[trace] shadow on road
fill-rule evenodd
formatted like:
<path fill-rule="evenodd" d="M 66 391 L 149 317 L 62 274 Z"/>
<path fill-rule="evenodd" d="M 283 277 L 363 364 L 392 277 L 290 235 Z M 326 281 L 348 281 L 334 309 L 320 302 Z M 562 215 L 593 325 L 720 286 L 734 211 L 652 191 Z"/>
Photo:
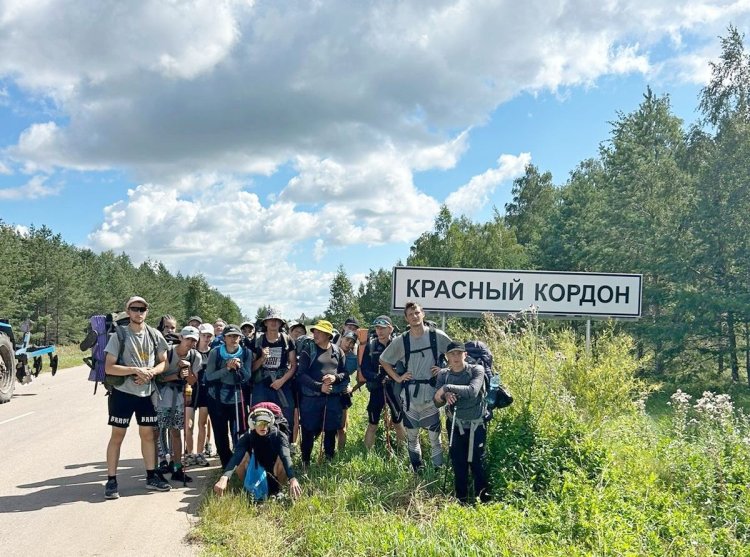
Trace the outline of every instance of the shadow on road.
<path fill-rule="evenodd" d="M 77 502 L 104 503 L 103 488 L 107 478 L 106 462 L 65 465 L 65 469 L 93 468 L 95 470 L 72 476 L 63 476 L 39 482 L 18 485 L 17 489 L 34 490 L 24 494 L 0 496 L 0 514 L 26 512 L 30 512 L 45 508 L 60 506 Z M 120 460 L 117 477 L 121 497 L 148 496 L 154 493 L 145 489 L 145 476 L 142 459 Z M 194 477 L 194 482 L 190 483 L 184 489 L 181 482 L 171 482 L 173 488 L 178 490 L 184 495 L 180 502 L 185 505 L 178 510 L 195 515 L 203 494 L 203 486 L 213 478 L 215 467 L 187 471 Z"/>

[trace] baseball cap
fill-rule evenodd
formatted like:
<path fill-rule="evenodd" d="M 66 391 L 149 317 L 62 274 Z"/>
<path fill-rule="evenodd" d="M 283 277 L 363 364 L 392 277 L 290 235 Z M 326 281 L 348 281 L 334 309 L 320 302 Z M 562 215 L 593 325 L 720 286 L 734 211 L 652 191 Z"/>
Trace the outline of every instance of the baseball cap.
<path fill-rule="evenodd" d="M 197 328 L 190 326 L 186 326 L 180 331 L 180 335 L 183 339 L 190 338 L 195 340 L 199 340 L 199 331 Z"/>
<path fill-rule="evenodd" d="M 353 316 L 349 316 L 344 323 L 344 325 L 353 325 L 357 327 L 359 327 L 359 323 L 357 319 Z"/>
<path fill-rule="evenodd" d="M 131 304 L 136 303 L 134 302 L 139 302 L 143 303 L 148 309 L 149 305 L 145 299 L 139 296 L 133 296 L 127 301 L 126 306 L 126 310 L 130 308 Z"/>
<path fill-rule="evenodd" d="M 214 329 L 212 325 L 207 323 L 202 323 L 198 328 L 199 333 L 202 334 L 210 334 L 213 336 L 214 333 Z"/>
<path fill-rule="evenodd" d="M 346 331 L 348 332 L 344 333 L 343 338 L 348 338 L 354 340 L 355 342 L 359 339 L 357 339 L 357 334 L 353 331 Z"/>
<path fill-rule="evenodd" d="M 452 342 L 447 345 L 446 353 L 455 351 L 466 352 L 466 349 L 464 343 L 458 342 Z"/>
<path fill-rule="evenodd" d="M 235 335 L 242 336 L 242 334 L 240 330 L 236 325 L 230 324 L 224 328 L 223 333 L 222 333 L 224 337 L 232 335 Z"/>
<path fill-rule="evenodd" d="M 390 318 L 388 316 L 384 315 L 379 315 L 381 316 L 376 317 L 373 322 L 373 326 L 392 326 L 392 322 Z"/>
<path fill-rule="evenodd" d="M 203 321 L 201 317 L 197 316 L 191 316 L 188 320 L 188 322 L 195 321 L 197 321 L 199 325 L 203 324 Z"/>

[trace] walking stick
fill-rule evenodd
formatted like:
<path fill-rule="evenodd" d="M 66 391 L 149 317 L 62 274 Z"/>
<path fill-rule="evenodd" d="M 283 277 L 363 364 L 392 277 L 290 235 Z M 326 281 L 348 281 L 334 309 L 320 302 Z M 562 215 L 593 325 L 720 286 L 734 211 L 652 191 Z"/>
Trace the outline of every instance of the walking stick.
<path fill-rule="evenodd" d="M 453 435 L 455 427 L 456 412 L 454 407 L 453 412 L 451 426 L 451 431 L 449 439 L 449 459 L 450 457 L 450 449 L 452 446 Z M 445 467 L 443 484 L 442 491 L 445 492 L 447 480 L 447 464 Z"/>
<path fill-rule="evenodd" d="M 393 452 L 391 447 L 390 440 L 391 419 L 390 410 L 386 402 L 384 409 L 385 433 L 385 439 L 387 451 L 391 454 Z"/>
<path fill-rule="evenodd" d="M 192 388 L 189 383 L 185 382 L 183 393 L 184 404 L 183 411 L 183 458 L 185 455 L 185 451 L 187 448 L 187 408 L 188 396 L 192 396 Z M 185 470 L 186 471 L 188 459 L 184 458 L 184 463 L 182 468 L 183 484 L 183 488 L 186 488 L 187 484 L 187 478 Z"/>
<path fill-rule="evenodd" d="M 325 396 L 325 401 L 323 414 L 322 431 L 322 437 L 320 442 L 319 451 L 319 463 L 322 463 L 323 459 L 323 447 L 325 439 L 325 427 L 327 411 L 328 393 Z"/>

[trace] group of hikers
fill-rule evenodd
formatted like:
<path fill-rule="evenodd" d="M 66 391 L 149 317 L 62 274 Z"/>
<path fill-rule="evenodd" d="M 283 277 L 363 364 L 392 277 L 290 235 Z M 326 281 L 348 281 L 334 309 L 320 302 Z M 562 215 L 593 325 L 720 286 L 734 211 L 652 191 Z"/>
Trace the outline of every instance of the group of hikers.
<path fill-rule="evenodd" d="M 292 461 L 297 452 L 304 471 L 311 466 L 315 442 L 321 435 L 319 457 L 329 459 L 344 446 L 352 394 L 364 386 L 369 393 L 364 447 L 372 450 L 381 421 L 394 430 L 397 444 L 406 444 L 411 465 L 417 474 L 425 468 L 419 438 L 420 430 L 427 430 L 433 467 L 444 466 L 441 434 L 443 413 L 448 431 L 450 461 L 454 470 L 456 496 L 462 503 L 469 503 L 469 470 L 473 478 L 474 500 L 486 501 L 490 495 L 483 465 L 487 422 L 491 409 L 487 402 L 487 372 L 481 364 L 467 361 L 467 347 L 425 321 L 424 309 L 416 302 L 406 302 L 404 312 L 408 330 L 399 334 L 387 314 L 379 316 L 365 329 L 351 316 L 338 331 L 329 321 L 320 320 L 308 328 L 303 323 L 288 323 L 273 308 L 257 323 L 228 324 L 220 319 L 210 325 L 195 315 L 179 331 L 174 317 L 162 316 L 156 329 L 146 324 L 150 304 L 140 295 L 129 298 L 121 324 L 110 334 L 104 352 L 111 436 L 107 448 L 106 499 L 119 498 L 117 476 L 120 448 L 134 413 L 137 421 L 146 471 L 146 489 L 170 491 L 169 473 L 173 482 L 190 483 L 185 467 L 209 465 L 212 437 L 224 472 L 214 486 L 214 493 L 223 494 L 233 473 L 245 477 L 250 465 L 264 472 L 268 496 L 278 493 L 285 484 L 293 498 L 302 494 Z"/>

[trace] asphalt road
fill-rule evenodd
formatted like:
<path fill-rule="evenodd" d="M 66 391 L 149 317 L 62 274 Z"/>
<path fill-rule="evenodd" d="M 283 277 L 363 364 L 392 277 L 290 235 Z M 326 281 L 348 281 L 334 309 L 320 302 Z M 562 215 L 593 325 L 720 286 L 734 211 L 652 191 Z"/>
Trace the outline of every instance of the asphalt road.
<path fill-rule="evenodd" d="M 150 492 L 145 489 L 145 475 L 135 417 L 123 443 L 118 478 L 121 499 L 105 501 L 103 494 L 106 472 L 105 454 L 110 429 L 107 423 L 107 403 L 101 386 L 94 397 L 92 383 L 87 381 L 88 367 L 82 366 L 59 371 L 55 377 L 46 372 L 28 386 L 17 384 L 14 397 L 9 403 L 0 405 L 0 553 L 3 557 L 36 555 L 55 556 L 101 555 L 112 556 L 189 556 L 198 554 L 200 548 L 187 540 L 187 534 L 197 519 L 196 513 L 207 484 L 216 474 L 219 459 L 212 459 L 212 467 L 188 471 L 195 480 L 184 489 L 181 483 L 174 483 L 171 492 Z"/>

